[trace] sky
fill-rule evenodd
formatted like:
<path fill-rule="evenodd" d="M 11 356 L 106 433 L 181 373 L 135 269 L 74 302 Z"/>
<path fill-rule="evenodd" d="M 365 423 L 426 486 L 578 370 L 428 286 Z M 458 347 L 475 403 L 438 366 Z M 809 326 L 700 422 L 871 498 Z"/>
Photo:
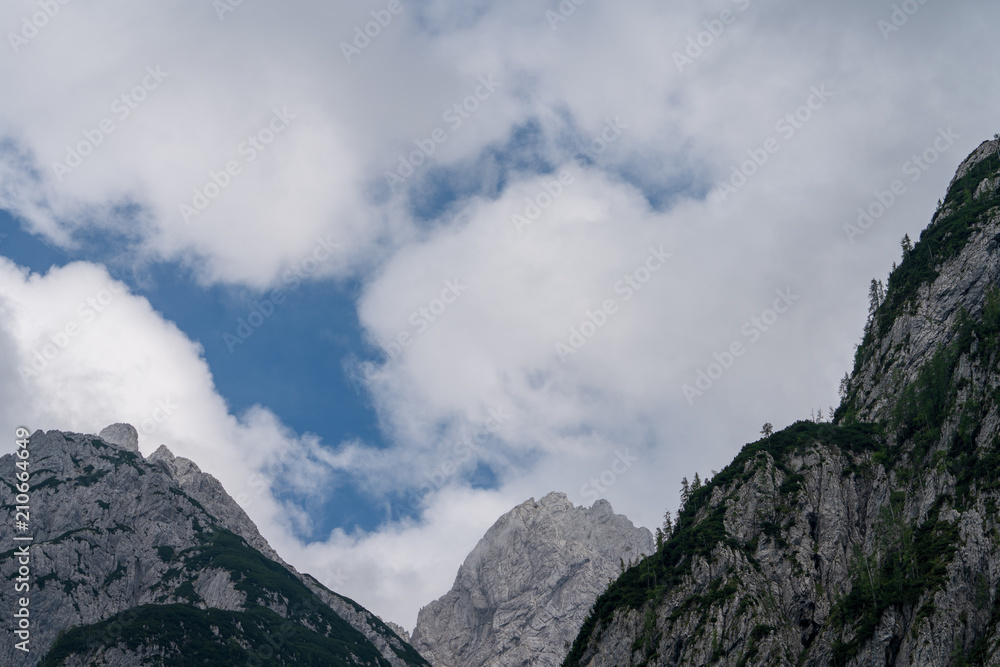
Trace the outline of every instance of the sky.
<path fill-rule="evenodd" d="M 721 470 L 770 421 L 777 429 L 832 407 L 866 320 L 868 285 L 899 261 L 901 236 L 919 237 L 962 159 L 1000 130 L 1000 46 L 995 37 L 1000 5 L 982 0 L 845 1 L 713 0 L 696 6 L 656 1 L 542 0 L 383 0 L 341 2 L 9 0 L 0 14 L 0 389 L 0 451 L 14 451 L 14 427 L 94 433 L 114 421 L 135 424 L 144 456 L 163 444 L 219 479 L 285 560 L 385 618 L 412 629 L 419 608 L 448 591 L 465 556 L 496 518 L 528 498 L 560 490 L 581 506 L 605 498 L 637 524 L 653 528 L 679 503 L 680 478 Z"/>

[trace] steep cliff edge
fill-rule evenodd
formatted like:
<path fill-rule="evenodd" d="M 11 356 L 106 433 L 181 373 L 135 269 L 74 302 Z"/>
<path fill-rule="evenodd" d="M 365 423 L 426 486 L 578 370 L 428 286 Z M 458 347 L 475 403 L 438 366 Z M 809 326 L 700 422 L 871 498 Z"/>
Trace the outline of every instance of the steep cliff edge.
<path fill-rule="evenodd" d="M 0 645 L 0 665 L 101 665 L 112 666 L 204 664 L 261 665 L 340 664 L 398 667 L 428 664 L 382 622 L 355 603 L 332 592 L 282 561 L 216 479 L 162 446 L 146 460 L 139 452 L 134 428 L 119 423 L 96 436 L 54 431 L 34 433 L 26 444 L 27 455 L 0 457 L 0 503 L 11 519 L 0 524 L 0 542 L 15 547 L 0 555 L 0 577 L 9 583 L 0 589 L 0 606 L 9 616 L 28 600 L 29 653 L 18 649 L 14 635 Z M 25 525 L 16 523 L 18 473 L 28 473 L 30 512 Z M 22 575 L 29 589 L 18 593 L 13 582 Z"/>
<path fill-rule="evenodd" d="M 636 528 L 625 516 L 615 514 L 607 501 L 599 500 L 591 508 L 575 507 L 563 493 L 552 493 L 537 501 L 530 499 L 498 519 L 462 564 L 451 592 L 420 610 L 412 644 L 436 667 L 476 667 L 555 666 L 561 662 L 595 599 L 621 571 L 622 562 L 637 561 L 655 550 L 652 535 L 646 528 Z"/>
<path fill-rule="evenodd" d="M 833 424 L 799 423 L 745 447 L 731 464 L 689 497 L 672 532 L 653 555 L 625 572 L 596 602 L 563 665 L 571 666 L 746 665 L 870 666 L 903 665 L 1000 665 L 1000 512 L 1000 436 L 1000 141 L 983 142 L 961 165 L 934 219 L 891 275 L 884 298 L 878 294 Z"/>

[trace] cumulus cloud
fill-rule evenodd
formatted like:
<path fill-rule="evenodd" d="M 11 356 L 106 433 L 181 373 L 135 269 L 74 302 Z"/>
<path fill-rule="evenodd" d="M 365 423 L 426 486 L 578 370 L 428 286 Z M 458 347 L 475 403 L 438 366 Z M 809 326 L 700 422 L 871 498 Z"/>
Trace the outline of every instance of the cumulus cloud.
<path fill-rule="evenodd" d="M 444 592 L 464 555 L 489 523 L 516 502 L 560 488 L 579 504 L 600 494 L 639 523 L 653 527 L 675 503 L 679 477 L 721 468 L 765 421 L 783 425 L 832 403 L 863 323 L 867 282 L 898 259 L 897 238 L 924 228 L 956 165 L 979 141 L 996 133 L 997 73 L 977 65 L 992 60 L 997 7 L 926 3 L 900 20 L 891 6 L 719 0 L 687 9 L 644 0 L 626 4 L 435 1 L 410 5 L 387 19 L 379 4 L 337 6 L 301 0 L 275 7 L 244 3 L 220 18 L 209 4 L 71 3 L 9 51 L 0 67 L 0 85 L 13 92 L 0 112 L 0 204 L 53 244 L 79 248 L 92 236 L 114 238 L 139 260 L 182 262 L 205 282 L 273 285 L 323 239 L 340 247 L 315 275 L 359 280 L 358 314 L 370 346 L 353 367 L 377 408 L 390 447 L 325 442 L 290 430 L 264 406 L 231 415 L 195 343 L 93 264 L 77 263 L 38 277 L 7 262 L 0 264 L 4 422 L 95 431 L 114 420 L 145 424 L 143 452 L 162 441 L 219 477 L 293 563 L 305 570 L 343 572 L 341 590 L 385 616 L 411 625 L 419 605 Z M 337 475 L 346 475 L 392 518 L 380 529 L 301 544 L 275 517 L 286 514 L 305 532 L 309 515 L 267 491 L 274 478 L 305 493 L 324 494 Z M 844 233 L 897 179 L 906 187 L 862 235 Z M 0 8 L 0 23 L 19 35 L 39 6 L 25 0 Z M 423 509 L 422 518 L 399 519 L 399 496 Z M 288 452 L 309 465 L 284 467 L 274 463 Z"/>

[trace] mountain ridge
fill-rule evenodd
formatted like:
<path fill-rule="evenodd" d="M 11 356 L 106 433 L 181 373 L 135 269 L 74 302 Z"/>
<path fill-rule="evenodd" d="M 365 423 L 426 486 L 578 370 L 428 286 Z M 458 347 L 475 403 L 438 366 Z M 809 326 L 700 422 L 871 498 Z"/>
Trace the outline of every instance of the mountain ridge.
<path fill-rule="evenodd" d="M 1000 486 L 994 474 L 1000 465 L 1000 178 L 1000 139 L 984 142 L 962 162 L 929 226 L 914 246 L 903 242 L 904 258 L 891 274 L 885 294 L 873 280 L 871 313 L 832 423 L 799 422 L 745 446 L 731 464 L 687 497 L 677 521 L 656 553 L 623 573 L 597 601 L 562 665 L 567 667 L 701 665 L 807 665 L 811 667 L 878 665 L 1000 665 Z"/>
<path fill-rule="evenodd" d="M 615 514 L 608 500 L 596 500 L 590 508 L 575 506 L 564 493 L 552 492 L 537 501 L 532 497 L 507 512 L 494 523 L 464 561 L 449 592 L 420 610 L 412 644 L 436 667 L 501 667 L 527 665 L 542 667 L 558 665 L 596 597 L 623 567 L 654 550 L 653 536 L 648 529 L 634 526 L 624 515 Z"/>
<path fill-rule="evenodd" d="M 37 431 L 28 438 L 31 515 L 30 577 L 31 653 L 22 653 L 9 641 L 0 648 L 2 664 L 85 665 L 186 664 L 200 660 L 216 664 L 255 664 L 264 665 L 345 663 L 397 667 L 429 664 L 380 620 L 353 601 L 336 594 L 282 561 L 216 479 L 162 446 L 147 459 L 138 452 L 134 427 L 118 424 L 98 436 L 56 431 Z M 0 487 L 0 504 L 13 514 L 16 498 L 14 455 L 0 457 L 4 483 Z M 9 580 L 18 575 L 13 550 L 0 559 L 0 573 Z M 13 586 L 0 589 L 0 599 L 7 608 L 14 609 Z M 13 544 L 12 525 L 0 525 L 0 540 Z"/>

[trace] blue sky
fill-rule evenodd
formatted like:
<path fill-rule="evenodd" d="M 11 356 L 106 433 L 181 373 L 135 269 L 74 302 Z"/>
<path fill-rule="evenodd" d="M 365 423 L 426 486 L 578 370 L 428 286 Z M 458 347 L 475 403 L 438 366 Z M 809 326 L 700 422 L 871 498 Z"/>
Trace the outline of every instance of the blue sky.
<path fill-rule="evenodd" d="M 891 29 L 893 2 L 810 3 L 719 0 L 687 8 L 648 0 L 615 4 L 588 2 L 554 20 L 561 3 L 413 1 L 384 26 L 370 24 L 379 3 L 244 3 L 219 16 L 210 3 L 107 3 L 96 8 L 69 3 L 28 38 L 18 33 L 38 9 L 32 0 L 16 0 L 0 8 L 0 23 L 9 32 L 0 56 L 0 132 L 0 327 L 0 424 L 95 432 L 115 420 L 136 423 L 145 455 L 162 443 L 219 478 L 285 559 L 389 619 L 411 626 L 419 607 L 447 591 L 458 565 L 496 518 L 525 499 L 561 490 L 580 505 L 601 495 L 638 524 L 654 527 L 677 502 L 680 477 L 721 469 L 769 421 L 779 428 L 833 403 L 864 323 L 868 282 L 899 260 L 899 237 L 920 235 L 961 159 L 998 130 L 993 33 L 998 8 L 984 3 L 920 3 Z M 907 188 L 862 235 L 847 228 L 899 178 Z M 286 298 L 266 317 L 249 313 L 278 288 Z M 718 374 L 712 364 L 737 342 L 747 351 Z M 904 163 L 930 150 L 935 160 L 914 179 Z M 252 316 L 261 320 L 244 343 L 226 342 Z M 696 396 L 683 390 L 710 372 L 717 376 Z M 769 313 L 777 293 L 789 295 L 787 311 Z M 347 58 L 358 27 L 372 35 Z M 640 461 L 621 474 L 608 472 L 621 459 Z"/>
<path fill-rule="evenodd" d="M 0 245 L 1 254 L 36 273 L 43 274 L 53 267 L 80 260 L 108 262 L 114 276 L 129 286 L 131 293 L 145 297 L 162 316 L 177 324 L 187 337 L 201 345 L 217 388 L 233 412 L 239 413 L 256 404 L 268 405 L 292 430 L 316 434 L 328 443 L 359 438 L 374 446 L 381 446 L 382 439 L 369 395 L 344 370 L 345 359 L 373 354 L 362 338 L 351 293 L 357 285 L 335 280 L 309 282 L 298 289 L 243 343 L 229 347 L 222 334 L 235 334 L 241 318 L 253 310 L 256 293 L 243 287 L 217 285 L 206 288 L 196 283 L 187 268 L 173 263 L 152 264 L 137 271 L 102 256 L 109 247 L 99 238 L 90 239 L 81 250 L 62 250 L 27 232 L 6 212 L 0 212 L 0 227 L 7 236 Z M 347 483 L 314 509 L 322 520 L 306 538 L 314 539 L 338 526 L 360 526 L 369 531 L 385 520 L 385 515 Z"/>

